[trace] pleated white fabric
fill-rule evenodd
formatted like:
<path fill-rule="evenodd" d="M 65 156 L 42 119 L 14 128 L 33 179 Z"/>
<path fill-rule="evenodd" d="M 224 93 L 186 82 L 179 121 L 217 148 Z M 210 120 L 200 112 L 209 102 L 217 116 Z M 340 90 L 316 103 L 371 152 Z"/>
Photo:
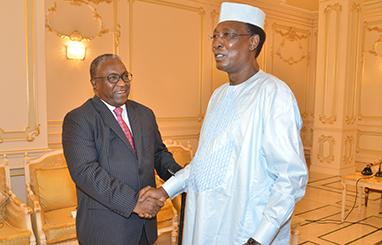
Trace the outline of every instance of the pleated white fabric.
<path fill-rule="evenodd" d="M 245 82 L 235 86 L 224 84 L 215 91 L 211 98 L 201 132 L 198 149 L 192 163 L 162 185 L 171 198 L 186 190 L 187 196 L 183 243 L 185 245 L 223 245 L 244 244 L 251 236 L 263 244 L 289 244 L 290 234 L 290 219 L 296 203 L 304 194 L 307 181 L 307 171 L 300 134 L 302 123 L 296 100 L 288 86 L 278 79 L 260 70 Z"/>

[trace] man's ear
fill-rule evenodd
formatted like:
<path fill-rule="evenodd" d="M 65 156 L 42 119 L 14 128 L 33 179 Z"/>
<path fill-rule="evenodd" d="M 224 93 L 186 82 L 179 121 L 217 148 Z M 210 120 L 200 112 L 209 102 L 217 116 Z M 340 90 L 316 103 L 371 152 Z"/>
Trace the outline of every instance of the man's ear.
<path fill-rule="evenodd" d="M 257 47 L 260 41 L 260 38 L 258 34 L 254 34 L 256 35 L 252 35 L 249 40 L 250 44 L 249 42 L 249 49 L 250 51 L 254 51 Z"/>
<path fill-rule="evenodd" d="M 94 90 L 96 88 L 96 84 L 95 80 L 90 80 L 91 83 Z"/>

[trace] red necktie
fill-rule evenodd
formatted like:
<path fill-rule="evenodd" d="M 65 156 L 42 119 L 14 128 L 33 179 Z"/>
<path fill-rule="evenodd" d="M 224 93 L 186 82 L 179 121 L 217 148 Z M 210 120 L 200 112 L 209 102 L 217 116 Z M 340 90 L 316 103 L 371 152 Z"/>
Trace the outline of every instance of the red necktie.
<path fill-rule="evenodd" d="M 116 107 L 114 110 L 115 115 L 116 113 L 117 119 L 117 120 L 125 135 L 128 140 L 134 151 L 136 151 L 135 146 L 134 140 L 131 132 L 124 120 L 123 121 L 122 114 L 123 108 L 119 107 Z"/>

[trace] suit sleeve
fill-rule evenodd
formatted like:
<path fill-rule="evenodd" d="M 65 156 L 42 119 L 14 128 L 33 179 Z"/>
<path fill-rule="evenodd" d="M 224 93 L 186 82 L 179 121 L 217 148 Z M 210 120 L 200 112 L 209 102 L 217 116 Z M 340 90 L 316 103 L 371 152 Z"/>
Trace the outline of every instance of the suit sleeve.
<path fill-rule="evenodd" d="M 116 213 L 126 217 L 130 216 L 136 204 L 138 197 L 138 193 L 128 186 L 112 176 L 104 169 L 101 166 L 98 161 L 99 156 L 98 152 L 106 149 L 97 149 L 94 137 L 94 131 L 83 115 L 70 113 L 64 118 L 62 140 L 65 157 L 72 177 L 78 188 L 89 196 Z"/>
<path fill-rule="evenodd" d="M 300 131 L 302 124 L 296 101 L 294 97 L 289 90 L 282 88 L 277 88 L 273 98 L 269 112 L 265 120 L 264 125 L 265 125 L 263 139 L 262 153 L 266 159 L 268 167 L 268 171 L 273 175 L 275 180 L 270 192 L 271 193 L 266 207 L 263 212 L 263 216 L 260 223 L 252 237 L 262 244 L 270 244 L 281 226 L 289 220 L 295 207 L 296 202 L 304 195 L 307 182 L 307 170 L 304 158 L 304 153 L 300 135 Z"/>
<path fill-rule="evenodd" d="M 178 165 L 174 159 L 172 154 L 170 153 L 165 145 L 162 140 L 155 118 L 154 114 L 152 112 L 152 118 L 154 125 L 154 135 L 155 143 L 154 164 L 155 168 L 157 172 L 161 179 L 165 180 L 169 179 L 172 175 L 172 173 L 175 173 L 181 169 L 181 166 Z"/>

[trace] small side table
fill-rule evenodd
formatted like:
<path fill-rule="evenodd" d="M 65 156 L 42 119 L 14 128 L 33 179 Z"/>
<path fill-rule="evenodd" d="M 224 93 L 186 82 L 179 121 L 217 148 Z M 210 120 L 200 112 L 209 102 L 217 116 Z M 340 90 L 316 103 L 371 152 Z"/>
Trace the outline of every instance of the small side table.
<path fill-rule="evenodd" d="M 362 202 L 362 196 L 364 188 L 369 188 L 378 190 L 382 191 L 382 178 L 378 177 L 370 176 L 365 176 L 358 172 L 357 173 L 346 175 L 341 177 L 341 181 L 343 186 L 342 199 L 341 219 L 342 223 L 344 221 L 345 211 L 345 205 L 347 190 L 347 185 L 350 185 L 360 187 L 355 190 L 358 192 L 358 200 L 359 208 L 361 208 Z M 358 180 L 358 185 L 357 183 Z"/>

